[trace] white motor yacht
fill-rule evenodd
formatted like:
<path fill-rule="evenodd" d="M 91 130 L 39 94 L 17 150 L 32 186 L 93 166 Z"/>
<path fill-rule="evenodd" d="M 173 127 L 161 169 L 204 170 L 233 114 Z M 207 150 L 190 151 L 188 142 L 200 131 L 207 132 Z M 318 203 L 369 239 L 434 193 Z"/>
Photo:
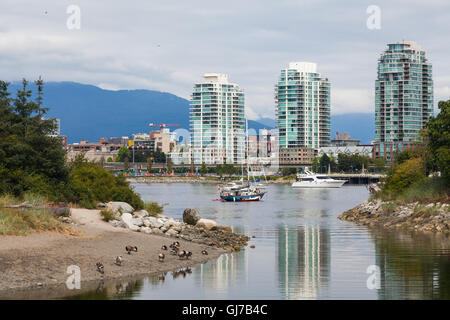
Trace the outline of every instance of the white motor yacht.
<path fill-rule="evenodd" d="M 325 175 L 317 174 L 313 173 L 309 171 L 306 171 L 305 174 L 297 174 L 297 180 L 292 185 L 292 187 L 303 188 L 339 188 L 348 181 L 346 180 L 336 180 L 332 178 Z"/>

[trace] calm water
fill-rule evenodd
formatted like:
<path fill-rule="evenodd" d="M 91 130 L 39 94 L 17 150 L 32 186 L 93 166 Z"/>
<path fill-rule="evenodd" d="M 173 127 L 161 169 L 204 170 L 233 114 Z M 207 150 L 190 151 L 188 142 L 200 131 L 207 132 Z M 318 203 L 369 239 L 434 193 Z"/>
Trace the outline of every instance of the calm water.
<path fill-rule="evenodd" d="M 77 298 L 184 299 L 450 299 L 450 246 L 448 238 L 423 236 L 398 232 L 394 233 L 376 232 L 349 222 L 343 222 L 337 219 L 337 215 L 369 198 L 365 186 L 345 186 L 339 189 L 293 189 L 287 185 L 270 185 L 265 201 L 249 203 L 224 203 L 211 200 L 217 198 L 217 185 L 175 184 L 139 184 L 134 187 L 145 199 L 166 203 L 164 214 L 181 219 L 183 210 L 189 207 L 197 208 L 203 217 L 216 220 L 219 224 L 232 226 L 234 231 L 256 237 L 249 242 L 257 248 L 247 248 L 241 252 L 223 255 L 218 259 L 192 268 L 192 273 L 173 278 L 170 272 L 162 282 L 156 276 L 119 284 Z M 379 267 L 379 289 L 369 289 L 367 283 L 370 274 L 366 272 L 371 264 Z"/>

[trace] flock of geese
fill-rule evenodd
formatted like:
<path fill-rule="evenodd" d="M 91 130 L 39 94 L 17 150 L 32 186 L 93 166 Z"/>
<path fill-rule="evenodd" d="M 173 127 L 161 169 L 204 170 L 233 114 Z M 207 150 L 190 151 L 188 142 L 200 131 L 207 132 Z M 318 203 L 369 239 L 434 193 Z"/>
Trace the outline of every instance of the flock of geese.
<path fill-rule="evenodd" d="M 179 241 L 175 241 L 167 247 L 165 244 L 161 248 L 162 251 L 168 251 L 170 248 L 170 254 L 173 255 L 178 256 L 179 259 L 183 259 L 188 260 L 192 255 L 192 251 L 181 250 Z M 128 255 L 134 252 L 138 252 L 137 246 L 126 245 L 125 249 Z M 96 262 L 96 266 L 99 273 L 104 274 L 104 265 L 100 262 Z M 123 261 L 123 256 L 117 256 L 114 263 L 118 266 L 121 266 Z M 164 262 L 165 256 L 164 252 L 160 252 L 158 256 L 159 262 Z M 208 252 L 205 250 L 201 250 L 202 255 L 208 255 Z M 184 273 L 190 273 L 189 271 Z"/>

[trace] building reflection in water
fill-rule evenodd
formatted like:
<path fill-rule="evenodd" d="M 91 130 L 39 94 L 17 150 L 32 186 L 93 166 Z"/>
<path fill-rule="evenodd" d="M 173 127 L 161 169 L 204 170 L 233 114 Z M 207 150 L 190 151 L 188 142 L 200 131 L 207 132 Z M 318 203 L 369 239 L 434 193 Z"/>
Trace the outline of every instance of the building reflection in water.
<path fill-rule="evenodd" d="M 304 226 L 294 227 L 286 225 L 279 226 L 278 243 L 278 270 L 279 284 L 282 296 L 288 299 L 318 298 L 322 290 L 328 286 L 330 271 L 331 256 L 330 247 L 330 236 L 327 229 L 322 229 L 318 226 Z"/>
<path fill-rule="evenodd" d="M 450 243 L 447 237 L 442 235 L 418 234 L 411 232 L 406 232 L 372 231 L 372 235 L 374 239 L 376 254 L 376 264 L 380 267 L 381 287 L 377 292 L 379 299 L 450 299 Z"/>
<path fill-rule="evenodd" d="M 234 283 L 238 282 L 248 284 L 248 257 L 249 251 L 246 249 L 242 251 L 229 254 L 224 254 L 215 259 L 201 265 L 194 269 L 194 275 L 196 279 L 205 290 L 211 289 L 215 291 L 226 291 Z M 249 229 L 245 227 L 234 227 L 232 231 L 242 234 L 249 234 Z"/>

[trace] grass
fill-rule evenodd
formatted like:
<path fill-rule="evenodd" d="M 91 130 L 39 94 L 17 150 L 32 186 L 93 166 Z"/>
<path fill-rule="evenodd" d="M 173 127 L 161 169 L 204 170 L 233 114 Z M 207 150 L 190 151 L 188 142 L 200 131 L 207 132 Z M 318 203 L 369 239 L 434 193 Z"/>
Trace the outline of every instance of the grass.
<path fill-rule="evenodd" d="M 382 190 L 374 194 L 370 198 L 371 200 L 376 199 L 380 199 L 384 201 L 393 201 L 399 204 L 412 203 L 412 202 L 427 203 L 437 202 L 448 203 L 450 196 L 450 191 L 441 177 L 432 177 L 430 178 L 426 178 L 414 183 L 409 186 L 398 195 L 394 197 L 387 194 Z"/>
<path fill-rule="evenodd" d="M 383 203 L 382 208 L 384 212 L 388 213 L 392 213 L 396 211 L 398 206 L 397 205 L 395 202 L 386 202 L 388 203 Z"/>
<path fill-rule="evenodd" d="M 0 209 L 0 235 L 9 235 L 24 236 L 34 232 L 48 232 L 50 231 L 62 233 L 72 233 L 72 230 L 57 219 L 50 211 L 42 209 L 25 209 L 21 210 L 13 209 Z"/>
<path fill-rule="evenodd" d="M 53 232 L 74 234 L 71 228 L 66 225 L 56 218 L 51 211 L 43 209 L 29 208 L 11 209 L 4 206 L 26 203 L 34 205 L 40 205 L 48 202 L 47 198 L 27 192 L 23 197 L 19 199 L 7 194 L 0 196 L 0 235 L 9 235 L 24 236 L 34 232 Z"/>
<path fill-rule="evenodd" d="M 153 202 L 146 202 L 144 205 L 144 209 L 148 212 L 150 216 L 155 216 L 163 212 L 163 206 L 158 204 L 159 203 L 155 202 L 151 201 Z"/>
<path fill-rule="evenodd" d="M 103 220 L 107 222 L 111 220 L 115 220 L 114 219 L 113 213 L 109 210 L 105 210 L 107 209 L 103 210 L 100 213 L 103 218 Z"/>

